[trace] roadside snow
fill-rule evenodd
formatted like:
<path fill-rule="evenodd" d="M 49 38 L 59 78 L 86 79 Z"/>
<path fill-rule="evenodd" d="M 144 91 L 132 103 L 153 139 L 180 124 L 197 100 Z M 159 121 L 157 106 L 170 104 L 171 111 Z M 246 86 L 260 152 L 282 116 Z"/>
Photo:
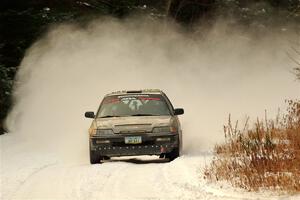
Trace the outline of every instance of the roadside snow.
<path fill-rule="evenodd" d="M 202 170 L 206 163 L 207 165 L 211 158 L 211 154 L 207 152 L 200 153 L 197 155 L 184 155 L 170 163 L 153 156 L 115 158 L 101 165 L 91 165 L 88 163 L 67 163 L 61 162 L 50 152 L 46 152 L 36 151 L 35 147 L 25 141 L 21 141 L 12 134 L 7 134 L 0 137 L 1 145 L 1 199 L 5 200 L 22 199 L 113 199 L 117 200 L 130 199 L 233 199 L 300 199 L 300 196 L 277 196 L 268 192 L 255 193 L 233 188 L 226 183 L 216 184 L 206 182 L 203 178 Z"/>

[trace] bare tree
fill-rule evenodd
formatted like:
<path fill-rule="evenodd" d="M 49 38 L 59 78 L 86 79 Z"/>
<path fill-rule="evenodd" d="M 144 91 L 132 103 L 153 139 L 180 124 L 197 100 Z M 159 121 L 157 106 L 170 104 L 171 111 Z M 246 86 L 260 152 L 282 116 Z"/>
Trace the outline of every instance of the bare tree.
<path fill-rule="evenodd" d="M 169 16 L 175 19 L 176 21 L 185 23 L 186 24 L 192 24 L 192 23 L 202 19 L 202 20 L 208 18 L 211 13 L 212 9 L 213 9 L 215 4 L 215 0 L 166 0 L 166 12 L 167 16 Z"/>
<path fill-rule="evenodd" d="M 297 67 L 294 69 L 296 74 L 298 80 L 299 79 L 300 81 L 300 67 Z"/>
<path fill-rule="evenodd" d="M 297 58 L 295 59 L 296 58 L 291 59 L 296 63 L 296 67 L 294 69 L 295 74 L 297 78 L 298 79 L 300 80 L 300 51 L 298 49 L 294 48 L 293 49 L 295 53 Z M 299 59 L 297 59 L 298 57 Z"/>

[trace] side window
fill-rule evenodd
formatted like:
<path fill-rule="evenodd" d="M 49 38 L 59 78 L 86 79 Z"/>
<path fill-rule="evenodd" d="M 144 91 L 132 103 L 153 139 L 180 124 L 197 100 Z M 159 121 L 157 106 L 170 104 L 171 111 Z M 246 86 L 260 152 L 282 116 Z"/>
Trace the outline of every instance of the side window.
<path fill-rule="evenodd" d="M 171 102 L 167 96 L 163 93 L 163 97 L 165 97 L 167 103 L 170 108 L 171 111 L 174 112 L 174 108 Z"/>

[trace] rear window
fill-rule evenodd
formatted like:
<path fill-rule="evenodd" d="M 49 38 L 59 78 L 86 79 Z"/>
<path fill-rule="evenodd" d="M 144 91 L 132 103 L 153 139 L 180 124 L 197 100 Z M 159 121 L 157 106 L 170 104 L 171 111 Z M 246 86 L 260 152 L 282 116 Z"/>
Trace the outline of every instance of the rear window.
<path fill-rule="evenodd" d="M 99 111 L 97 117 L 102 117 L 135 116 L 151 116 L 170 115 L 170 111 L 168 106 L 163 96 L 162 95 L 148 94 L 133 94 L 131 95 L 120 95 L 105 97 L 102 103 Z"/>

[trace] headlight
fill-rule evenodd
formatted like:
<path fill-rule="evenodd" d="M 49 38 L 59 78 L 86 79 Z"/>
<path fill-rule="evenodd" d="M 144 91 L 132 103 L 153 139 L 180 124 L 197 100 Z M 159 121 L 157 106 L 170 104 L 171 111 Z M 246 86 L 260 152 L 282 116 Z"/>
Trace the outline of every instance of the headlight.
<path fill-rule="evenodd" d="M 166 126 L 164 127 L 156 127 L 153 129 L 153 133 L 170 133 L 168 132 L 176 133 L 177 131 L 178 130 L 174 127 L 170 126 Z"/>
<path fill-rule="evenodd" d="M 115 133 L 110 129 L 94 129 L 91 134 L 93 136 L 110 135 Z"/>
<path fill-rule="evenodd" d="M 89 130 L 89 135 L 92 136 L 96 135 L 96 131 L 98 130 L 91 128 Z"/>

